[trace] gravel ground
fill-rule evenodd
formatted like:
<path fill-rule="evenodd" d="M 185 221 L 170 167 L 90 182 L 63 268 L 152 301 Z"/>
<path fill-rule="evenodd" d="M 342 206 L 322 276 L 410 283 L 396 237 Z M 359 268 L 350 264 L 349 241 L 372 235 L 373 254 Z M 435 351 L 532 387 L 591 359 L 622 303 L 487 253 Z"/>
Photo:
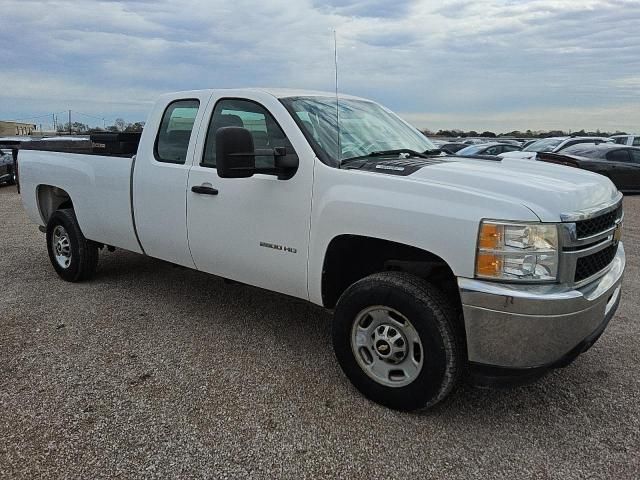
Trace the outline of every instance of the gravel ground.
<path fill-rule="evenodd" d="M 625 241 L 629 260 L 620 310 L 599 342 L 570 367 L 554 372 L 534 385 L 508 390 L 486 390 L 463 386 L 435 410 L 418 414 L 398 413 L 378 406 L 360 396 L 341 373 L 330 346 L 330 314 L 307 303 L 246 286 L 225 284 L 221 279 L 123 251 L 102 254 L 97 278 L 85 284 L 69 284 L 59 279 L 48 262 L 43 235 L 27 220 L 14 187 L 1 187 L 0 192 L 0 320 L 0 478 L 374 478 L 640 478 L 640 325 L 637 315 L 640 304 L 640 197 L 627 197 Z"/>

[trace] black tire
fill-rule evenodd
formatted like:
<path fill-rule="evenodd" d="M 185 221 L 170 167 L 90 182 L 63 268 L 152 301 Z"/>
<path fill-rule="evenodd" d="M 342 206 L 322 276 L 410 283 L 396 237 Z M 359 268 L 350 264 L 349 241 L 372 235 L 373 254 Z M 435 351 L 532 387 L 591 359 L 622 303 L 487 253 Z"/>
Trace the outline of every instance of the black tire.
<path fill-rule="evenodd" d="M 15 185 L 16 183 L 16 176 L 13 167 L 9 167 L 8 171 L 7 173 L 9 174 L 9 178 L 7 182 L 8 185 Z"/>
<path fill-rule="evenodd" d="M 53 213 L 48 222 L 46 232 L 47 248 L 50 260 L 54 268 L 60 277 L 65 280 L 71 282 L 76 282 L 87 280 L 93 276 L 96 271 L 98 262 L 98 245 L 94 242 L 86 239 L 82 233 L 73 210 L 71 209 L 61 209 Z M 69 264 L 65 267 L 58 263 L 52 242 L 54 231 L 59 226 L 63 227 L 68 235 L 71 254 Z"/>
<path fill-rule="evenodd" d="M 336 306 L 332 330 L 334 350 L 340 365 L 346 375 L 358 390 L 372 401 L 394 409 L 406 411 L 430 408 L 448 396 L 458 382 L 464 365 L 463 340 L 461 330 L 456 327 L 456 312 L 450 301 L 434 286 L 415 276 L 400 272 L 384 272 L 369 276 L 353 284 L 343 293 Z M 412 382 L 404 386 L 387 386 L 370 377 L 359 365 L 351 345 L 353 325 L 360 313 L 369 307 L 381 305 L 395 310 L 407 318 L 419 336 L 422 347 L 423 363 L 420 371 Z"/>

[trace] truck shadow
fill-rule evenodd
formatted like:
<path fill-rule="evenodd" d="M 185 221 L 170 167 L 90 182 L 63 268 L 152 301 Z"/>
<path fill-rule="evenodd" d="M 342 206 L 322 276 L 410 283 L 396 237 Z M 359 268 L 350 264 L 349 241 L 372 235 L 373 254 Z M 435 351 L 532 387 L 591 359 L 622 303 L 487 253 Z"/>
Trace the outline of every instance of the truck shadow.
<path fill-rule="evenodd" d="M 257 359 L 267 347 L 281 369 L 291 371 L 303 381 L 327 382 L 322 388 L 335 398 L 326 400 L 338 405 L 348 401 L 371 408 L 386 410 L 361 397 L 342 373 L 334 357 L 331 342 L 331 313 L 305 301 L 242 284 L 225 282 L 222 278 L 120 250 L 113 253 L 102 253 L 98 273 L 93 281 L 99 289 L 109 288 L 112 293 L 123 292 L 123 304 L 137 302 L 141 308 L 161 312 L 155 315 L 154 324 L 169 322 L 178 315 L 187 320 L 185 329 L 194 328 L 206 338 L 216 339 L 216 332 L 223 330 L 228 338 L 242 341 L 242 349 L 251 357 L 254 353 Z M 593 354 L 588 353 L 567 368 L 551 372 L 533 384 L 509 388 L 493 389 L 475 387 L 465 380 L 445 402 L 429 411 L 409 415 L 436 417 L 449 422 L 463 417 L 469 420 L 481 415 L 483 420 L 500 424 L 515 416 L 543 416 L 562 408 L 564 414 L 572 412 L 577 414 L 590 404 L 590 389 L 607 377 L 611 367 L 592 361 L 580 361 Z"/>

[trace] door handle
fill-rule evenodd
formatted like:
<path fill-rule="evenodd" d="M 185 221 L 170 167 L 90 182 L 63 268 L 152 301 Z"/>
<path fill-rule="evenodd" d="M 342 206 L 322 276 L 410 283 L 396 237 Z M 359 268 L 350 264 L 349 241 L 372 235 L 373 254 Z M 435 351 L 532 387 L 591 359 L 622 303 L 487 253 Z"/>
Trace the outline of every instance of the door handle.
<path fill-rule="evenodd" d="M 209 195 L 216 195 L 218 194 L 218 190 L 214 188 L 207 186 L 202 185 L 200 186 L 193 186 L 191 189 L 192 192 L 200 194 Z"/>

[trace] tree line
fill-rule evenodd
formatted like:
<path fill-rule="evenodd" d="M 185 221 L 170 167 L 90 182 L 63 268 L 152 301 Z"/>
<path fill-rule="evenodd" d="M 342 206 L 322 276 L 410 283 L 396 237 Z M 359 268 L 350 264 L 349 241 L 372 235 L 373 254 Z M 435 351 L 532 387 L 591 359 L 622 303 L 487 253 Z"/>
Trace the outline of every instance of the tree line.
<path fill-rule="evenodd" d="M 75 134 L 87 134 L 97 132 L 140 132 L 143 130 L 145 122 L 126 123 L 122 118 L 117 118 L 113 125 L 109 125 L 104 128 L 100 127 L 90 127 L 86 124 L 79 122 L 72 122 L 71 127 L 67 121 L 67 123 L 58 125 L 57 131 L 61 133 L 68 132 Z"/>

